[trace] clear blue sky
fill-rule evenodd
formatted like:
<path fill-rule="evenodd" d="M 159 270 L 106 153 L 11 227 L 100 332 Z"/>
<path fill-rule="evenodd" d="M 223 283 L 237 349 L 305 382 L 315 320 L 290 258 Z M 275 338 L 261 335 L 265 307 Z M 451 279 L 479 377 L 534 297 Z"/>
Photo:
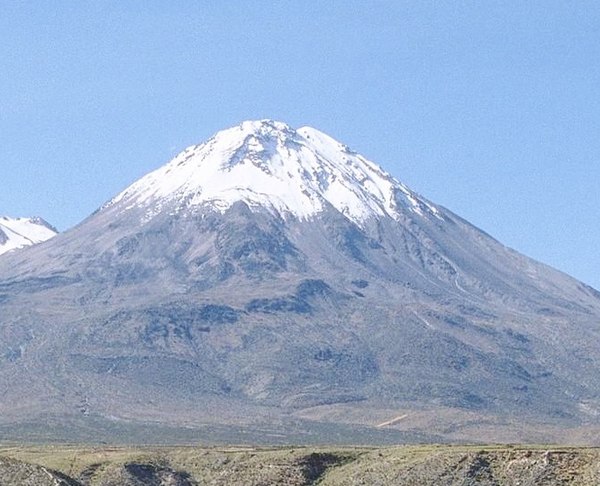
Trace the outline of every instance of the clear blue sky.
<path fill-rule="evenodd" d="M 113 195 L 150 170 L 165 163 L 180 150 L 244 119 L 275 118 L 293 126 L 310 125 L 326 132 L 369 157 L 419 193 L 461 215 L 511 247 L 558 268 L 600 289 L 600 3 L 596 1 L 351 1 L 192 1 L 161 0 L 31 1 L 0 2 L 0 214 L 15 216 L 40 215 L 63 230 L 75 225 Z"/>

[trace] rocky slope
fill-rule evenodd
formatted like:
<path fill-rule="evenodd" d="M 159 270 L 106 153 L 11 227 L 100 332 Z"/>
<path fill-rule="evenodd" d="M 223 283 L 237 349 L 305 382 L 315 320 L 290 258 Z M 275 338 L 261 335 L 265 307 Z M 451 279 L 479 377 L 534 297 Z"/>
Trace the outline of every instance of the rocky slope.
<path fill-rule="evenodd" d="M 257 439 L 282 443 L 299 437 L 349 443 L 438 440 L 539 441 L 569 437 L 578 442 L 593 442 L 600 419 L 600 294 L 570 277 L 507 248 L 450 211 L 423 198 L 357 153 L 312 128 L 295 129 L 277 122 L 259 120 L 220 132 L 203 144 L 186 149 L 171 162 L 133 184 L 76 227 L 40 245 L 0 258 L 0 387 L 7 392 L 0 398 L 0 431 L 42 438 L 68 430 L 80 438 L 94 428 L 115 432 L 120 424 L 136 431 L 151 424 L 182 430 L 221 430 L 235 442 Z"/>
<path fill-rule="evenodd" d="M 8 448 L 0 451 L 0 484 L 57 484 L 85 486 L 174 486 L 194 486 L 204 484 L 231 486 L 238 485 L 251 486 L 266 485 L 307 486 L 315 484 L 333 486 L 377 485 L 462 486 L 468 485 L 489 486 L 554 486 L 558 485 L 591 486 L 600 482 L 600 453 L 597 449 L 496 447 L 464 447 L 419 446 L 384 448 L 252 449 L 152 448 L 131 449 L 121 448 Z M 38 482 L 14 482 L 9 478 L 35 478 Z M 48 482 L 54 477 L 57 482 Z M 39 464 L 34 465 L 21 459 Z"/>
<path fill-rule="evenodd" d="M 52 470 L 42 466 L 20 461 L 5 457 L 0 457 L 0 486 L 79 486 L 81 483 L 57 471 Z"/>

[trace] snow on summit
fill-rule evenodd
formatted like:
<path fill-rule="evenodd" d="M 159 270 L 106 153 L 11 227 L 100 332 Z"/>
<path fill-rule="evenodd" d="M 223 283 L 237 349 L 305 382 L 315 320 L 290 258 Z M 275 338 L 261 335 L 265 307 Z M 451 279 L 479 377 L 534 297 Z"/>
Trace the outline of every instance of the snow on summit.
<path fill-rule="evenodd" d="M 49 239 L 57 234 L 56 230 L 41 218 L 11 218 L 4 216 L 0 218 L 0 255 L 9 251 L 39 243 Z"/>
<path fill-rule="evenodd" d="M 323 211 L 329 204 L 354 222 L 360 224 L 369 218 L 386 215 L 397 217 L 399 204 L 416 213 L 438 215 L 436 207 L 415 194 L 376 165 L 315 128 L 303 127 L 296 130 L 283 123 L 269 120 L 243 122 L 237 126 L 219 132 L 202 144 L 188 147 L 167 164 L 142 178 L 122 192 L 105 206 L 110 206 L 122 201 L 127 207 L 149 206 L 151 211 L 173 201 L 179 208 L 208 205 L 222 212 L 238 201 L 244 201 L 251 207 L 262 207 L 281 215 L 306 219 Z"/>

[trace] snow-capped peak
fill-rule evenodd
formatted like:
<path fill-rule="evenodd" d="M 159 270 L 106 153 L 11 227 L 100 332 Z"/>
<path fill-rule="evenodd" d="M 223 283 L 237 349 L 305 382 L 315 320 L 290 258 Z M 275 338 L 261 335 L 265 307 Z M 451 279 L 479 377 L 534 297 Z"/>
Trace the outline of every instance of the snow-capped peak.
<path fill-rule="evenodd" d="M 49 239 L 57 234 L 57 230 L 41 218 L 37 217 L 31 218 L 11 218 L 4 216 L 0 216 L 0 254 L 13 250 L 43 242 Z"/>
<path fill-rule="evenodd" d="M 418 214 L 428 213 L 439 218 L 436 207 L 421 198 L 376 165 L 315 128 L 305 127 L 296 130 L 283 123 L 270 120 L 244 122 L 237 126 L 219 132 L 203 144 L 189 147 L 164 166 L 147 175 L 126 189 L 105 206 L 111 206 L 122 201 L 127 207 L 148 206 L 148 211 L 153 212 L 174 201 L 177 208 L 208 205 L 222 212 L 238 201 L 244 201 L 251 207 L 264 207 L 285 217 L 290 215 L 304 220 L 319 213 L 329 204 L 353 221 L 359 224 L 372 217 L 387 215 L 397 217 L 400 205 Z"/>

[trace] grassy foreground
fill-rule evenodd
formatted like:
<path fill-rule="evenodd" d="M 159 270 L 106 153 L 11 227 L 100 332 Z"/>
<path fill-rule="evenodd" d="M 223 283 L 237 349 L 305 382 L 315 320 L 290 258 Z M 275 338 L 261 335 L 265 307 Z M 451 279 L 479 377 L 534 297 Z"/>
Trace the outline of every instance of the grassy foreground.
<path fill-rule="evenodd" d="M 475 485 L 600 485 L 600 448 L 562 448 L 542 446 L 406 446 L 375 448 L 371 447 L 252 448 L 248 447 L 155 447 L 11 446 L 0 447 L 0 485 L 64 485 L 68 486 L 93 485 L 111 486 L 146 485 L 289 485 Z"/>

